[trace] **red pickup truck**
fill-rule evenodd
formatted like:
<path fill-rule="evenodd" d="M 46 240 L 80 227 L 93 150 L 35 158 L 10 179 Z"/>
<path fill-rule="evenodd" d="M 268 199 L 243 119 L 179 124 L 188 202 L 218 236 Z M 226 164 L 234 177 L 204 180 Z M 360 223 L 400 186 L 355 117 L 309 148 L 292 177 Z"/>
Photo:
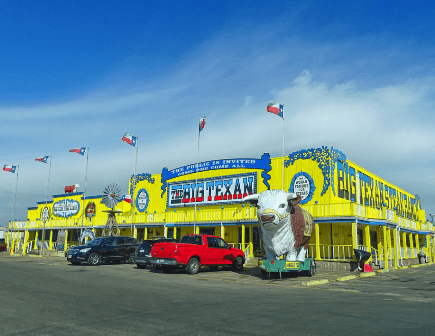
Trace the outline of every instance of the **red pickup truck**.
<path fill-rule="evenodd" d="M 234 271 L 242 271 L 245 260 L 243 251 L 232 247 L 228 244 L 220 237 L 208 235 L 202 235 L 190 234 L 182 237 L 180 243 L 172 243 L 166 242 L 154 244 L 152 248 L 150 262 L 155 265 L 161 267 L 163 271 L 170 272 L 175 267 L 185 267 L 186 272 L 190 274 L 196 274 L 203 265 L 208 266 L 213 269 L 217 269 L 220 265 L 232 266 Z"/>

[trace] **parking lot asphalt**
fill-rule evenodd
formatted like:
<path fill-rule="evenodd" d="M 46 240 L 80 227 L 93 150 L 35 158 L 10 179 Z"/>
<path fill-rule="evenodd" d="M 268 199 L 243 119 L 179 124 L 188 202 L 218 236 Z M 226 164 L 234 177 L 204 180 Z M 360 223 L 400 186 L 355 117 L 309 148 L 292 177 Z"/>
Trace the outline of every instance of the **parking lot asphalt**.
<path fill-rule="evenodd" d="M 317 269 L 316 274 L 311 277 L 306 276 L 302 273 L 282 273 L 281 278 L 278 272 L 268 275 L 263 275 L 258 267 L 246 267 L 240 272 L 234 272 L 229 269 L 221 269 L 217 271 L 213 271 L 206 267 L 202 267 L 199 273 L 194 276 L 196 280 L 203 281 L 213 281 L 268 286 L 291 287 L 309 287 L 318 286 L 322 287 L 330 285 L 370 277 L 381 278 L 387 280 L 399 274 L 413 273 L 423 268 L 430 269 L 435 268 L 435 264 L 424 264 L 417 267 L 408 268 L 383 270 L 367 273 L 356 271 L 353 272 L 341 270 L 338 271 L 330 270 Z M 0 262 L 29 262 L 43 264 L 49 264 L 53 266 L 60 266 L 69 264 L 65 257 L 53 256 L 29 255 L 11 255 L 6 252 L 0 252 Z M 175 269 L 169 274 L 151 268 L 146 269 L 156 275 L 161 274 L 166 276 L 179 277 L 185 274 L 184 269 Z M 121 264 L 113 266 L 120 267 L 129 267 L 136 268 L 136 264 Z M 81 267 L 88 265 L 84 264 L 77 267 Z"/>

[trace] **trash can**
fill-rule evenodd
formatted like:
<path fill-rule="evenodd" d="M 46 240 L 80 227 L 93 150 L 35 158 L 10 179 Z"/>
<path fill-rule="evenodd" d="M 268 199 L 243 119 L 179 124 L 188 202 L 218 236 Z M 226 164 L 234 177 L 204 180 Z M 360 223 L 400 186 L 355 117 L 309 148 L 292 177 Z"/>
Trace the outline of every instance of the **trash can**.
<path fill-rule="evenodd" d="M 425 264 L 426 262 L 426 258 L 425 251 L 423 247 L 421 247 L 418 254 L 419 263 L 421 264 Z"/>

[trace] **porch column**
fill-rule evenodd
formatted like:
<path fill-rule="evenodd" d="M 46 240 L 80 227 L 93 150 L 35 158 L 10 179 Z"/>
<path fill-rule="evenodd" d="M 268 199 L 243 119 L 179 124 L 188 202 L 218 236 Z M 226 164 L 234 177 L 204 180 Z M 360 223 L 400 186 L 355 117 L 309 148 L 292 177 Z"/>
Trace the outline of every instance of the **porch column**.
<path fill-rule="evenodd" d="M 152 229 L 153 233 L 153 237 L 157 236 L 156 235 L 156 229 L 154 226 Z"/>
<path fill-rule="evenodd" d="M 65 253 L 68 249 L 68 230 L 65 230 L 65 235 L 64 248 Z"/>
<path fill-rule="evenodd" d="M 405 230 L 404 232 L 403 230 L 402 235 L 402 246 L 404 250 L 404 254 L 403 258 L 406 259 L 408 259 L 407 246 L 406 236 L 407 237 Z"/>
<path fill-rule="evenodd" d="M 146 226 L 144 229 L 144 240 L 147 240 L 148 238 L 148 229 Z"/>
<path fill-rule="evenodd" d="M 225 228 L 223 224 L 221 222 L 221 236 L 225 241 Z"/>
<path fill-rule="evenodd" d="M 16 240 L 15 235 L 16 237 L 16 232 L 12 232 L 12 241 L 10 253 L 12 255 L 14 254 L 15 242 Z"/>
<path fill-rule="evenodd" d="M 251 248 L 249 253 L 249 257 L 254 257 L 253 250 L 254 249 L 253 242 L 253 225 L 249 225 L 249 241 L 251 245 Z"/>
<path fill-rule="evenodd" d="M 53 230 L 50 230 L 49 245 L 49 250 L 52 250 L 53 248 L 53 240 L 52 242 L 53 238 Z"/>
<path fill-rule="evenodd" d="M 388 242 L 387 229 L 385 224 L 382 228 L 383 236 L 383 240 L 384 258 L 384 269 L 389 269 L 388 260 Z"/>
<path fill-rule="evenodd" d="M 435 239 L 433 236 L 432 238 L 433 253 L 434 251 L 433 256 L 433 261 L 435 264 Z"/>
<path fill-rule="evenodd" d="M 429 234 L 426 234 L 426 240 L 427 252 L 428 256 L 429 264 L 432 264 L 432 259 L 431 244 L 430 240 L 431 238 Z"/>
<path fill-rule="evenodd" d="M 317 223 L 315 223 L 315 257 L 316 255 L 315 259 L 318 260 L 322 260 L 320 252 L 320 235 L 319 224 Z"/>
<path fill-rule="evenodd" d="M 245 226 L 243 223 L 241 226 L 242 237 L 241 238 L 242 250 L 244 250 L 245 246 L 244 247 L 245 243 Z"/>
<path fill-rule="evenodd" d="M 369 253 L 370 251 L 371 253 L 371 247 L 370 230 L 370 226 L 368 225 L 367 224 L 364 228 L 364 239 L 365 245 L 367 248 Z"/>
<path fill-rule="evenodd" d="M 27 230 L 26 229 L 24 235 L 23 250 L 22 255 L 26 255 L 27 251 L 27 246 L 29 234 L 29 231 Z"/>
<path fill-rule="evenodd" d="M 415 235 L 415 248 L 417 251 L 416 255 L 417 254 L 415 257 L 418 258 L 419 251 L 420 247 L 419 239 L 418 235 L 419 237 L 418 233 L 416 234 Z"/>
<path fill-rule="evenodd" d="M 168 229 L 166 225 L 164 227 L 164 237 L 167 238 L 167 233 Z"/>
<path fill-rule="evenodd" d="M 36 228 L 35 232 L 34 245 L 34 249 L 38 249 L 37 244 L 39 233 L 39 232 Z"/>
<path fill-rule="evenodd" d="M 411 252 L 411 256 L 412 258 L 416 258 L 417 256 L 415 255 L 414 246 L 414 238 L 412 233 L 410 233 L 409 236 L 410 246 Z"/>
<path fill-rule="evenodd" d="M 351 226 L 352 232 L 352 249 L 357 249 L 357 223 L 355 222 L 353 222 Z"/>
<path fill-rule="evenodd" d="M 133 234 L 134 232 L 133 236 L 136 240 L 137 238 L 137 229 L 135 225 L 134 227 L 133 231 L 134 229 Z"/>
<path fill-rule="evenodd" d="M 396 269 L 400 268 L 398 267 L 399 261 L 399 253 L 400 246 L 398 246 L 397 236 L 398 232 L 397 231 L 397 226 L 396 228 L 392 230 L 393 238 L 393 242 L 394 246 L 393 248 L 395 257 L 394 260 L 394 268 Z"/>

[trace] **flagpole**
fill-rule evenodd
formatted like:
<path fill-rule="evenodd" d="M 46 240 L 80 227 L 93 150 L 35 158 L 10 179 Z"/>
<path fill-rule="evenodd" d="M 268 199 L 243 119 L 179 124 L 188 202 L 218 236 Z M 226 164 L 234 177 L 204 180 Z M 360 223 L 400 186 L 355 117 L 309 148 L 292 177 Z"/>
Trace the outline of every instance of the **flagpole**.
<path fill-rule="evenodd" d="M 283 190 L 285 190 L 285 169 L 284 160 L 285 142 L 285 130 L 284 113 L 284 103 L 283 105 L 283 158 L 282 156 L 283 164 Z"/>
<path fill-rule="evenodd" d="M 137 162 L 138 150 L 138 135 L 136 138 L 136 144 L 135 163 L 133 179 L 133 185 L 132 189 L 130 193 L 131 197 L 130 201 L 131 207 L 131 237 L 133 237 L 134 236 L 133 231 L 133 223 L 134 203 L 134 194 L 136 183 Z"/>
<path fill-rule="evenodd" d="M 48 169 L 48 177 L 46 190 L 45 201 L 45 206 L 47 209 L 48 199 L 50 178 L 51 168 L 51 163 L 52 157 L 50 154 L 49 159 L 50 157 L 50 161 Z M 47 222 L 43 220 L 43 242 L 45 239 L 45 222 Z M 48 216 L 47 221 L 49 218 Z"/>
<path fill-rule="evenodd" d="M 12 222 L 14 222 L 15 211 L 16 203 L 17 189 L 18 181 L 19 165 L 20 164 L 17 164 L 16 177 L 16 186 L 15 190 L 13 206 L 12 217 Z"/>
<path fill-rule="evenodd" d="M 85 214 L 85 202 L 87 183 L 87 179 L 88 161 L 89 151 L 89 147 L 86 147 L 86 155 L 87 153 L 86 160 L 85 175 L 84 188 L 83 201 L 82 218 L 82 227 L 81 232 L 83 232 L 83 225 Z"/>
<path fill-rule="evenodd" d="M 194 221 L 194 235 L 196 232 L 196 220 L 197 202 L 197 190 L 198 172 L 199 155 L 200 141 L 200 132 L 199 130 L 198 137 L 198 144 L 197 155 L 196 172 L 196 176 L 195 189 L 193 193 L 194 198 L 195 200 L 194 205 L 195 203 Z"/>

